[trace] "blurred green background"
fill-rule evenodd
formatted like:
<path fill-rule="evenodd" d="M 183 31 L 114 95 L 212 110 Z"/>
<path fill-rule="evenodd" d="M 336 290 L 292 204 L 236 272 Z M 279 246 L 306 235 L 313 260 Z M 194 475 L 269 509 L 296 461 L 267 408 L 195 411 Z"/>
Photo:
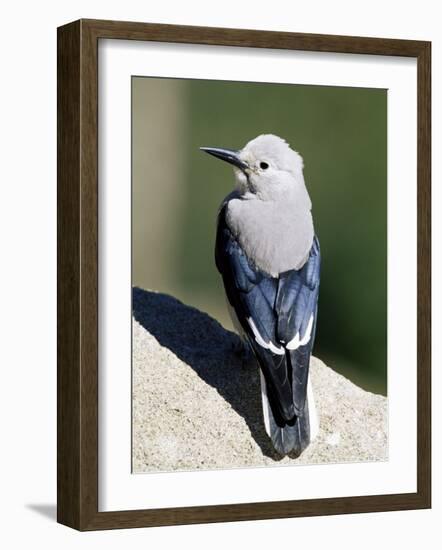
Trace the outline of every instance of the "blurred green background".
<path fill-rule="evenodd" d="M 274 133 L 286 139 L 303 157 L 305 180 L 312 200 L 315 228 L 321 242 L 322 266 L 318 324 L 314 354 L 362 387 L 385 395 L 387 390 L 387 90 L 354 88 L 132 77 L 133 161 L 133 285 L 165 292 L 212 315 L 227 328 L 232 328 L 225 305 L 222 282 L 214 264 L 215 221 L 219 204 L 233 187 L 233 173 L 231 167 L 199 151 L 200 146 L 239 148 L 261 133 Z"/>

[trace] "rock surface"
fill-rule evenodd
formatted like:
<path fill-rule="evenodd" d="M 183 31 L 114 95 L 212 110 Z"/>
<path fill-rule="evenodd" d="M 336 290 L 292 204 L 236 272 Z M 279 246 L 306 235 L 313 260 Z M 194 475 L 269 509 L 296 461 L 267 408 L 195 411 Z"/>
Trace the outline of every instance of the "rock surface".
<path fill-rule="evenodd" d="M 238 340 L 236 335 L 226 330 L 215 320 L 198 310 L 183 304 L 171 296 L 135 288 L 133 294 L 133 467 L 135 473 L 161 471 L 248 467 L 271 465 L 356 462 L 387 460 L 387 398 L 366 392 L 329 368 L 317 358 L 312 358 L 310 370 L 320 424 L 319 436 L 299 458 L 281 457 L 275 453 L 264 428 L 258 367 L 253 363 L 244 366 L 232 349 Z"/>

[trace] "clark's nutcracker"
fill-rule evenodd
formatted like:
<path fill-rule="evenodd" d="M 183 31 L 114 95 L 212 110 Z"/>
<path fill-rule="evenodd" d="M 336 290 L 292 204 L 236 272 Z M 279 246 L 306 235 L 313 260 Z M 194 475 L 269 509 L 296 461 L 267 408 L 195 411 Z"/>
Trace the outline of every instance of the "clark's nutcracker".
<path fill-rule="evenodd" d="M 202 146 L 202 150 L 233 165 L 237 188 L 222 201 L 218 217 L 215 257 L 217 267 L 222 276 L 230 312 L 236 329 L 253 351 L 260 368 L 264 424 L 275 448 L 281 455 L 292 454 L 298 457 L 318 433 L 318 423 L 311 384 L 308 375 L 310 358 L 315 335 L 320 272 L 320 252 L 318 239 L 315 235 L 311 213 L 311 202 L 304 183 L 302 158 L 282 139 L 274 135 L 261 135 L 251 141 L 240 151 Z"/>

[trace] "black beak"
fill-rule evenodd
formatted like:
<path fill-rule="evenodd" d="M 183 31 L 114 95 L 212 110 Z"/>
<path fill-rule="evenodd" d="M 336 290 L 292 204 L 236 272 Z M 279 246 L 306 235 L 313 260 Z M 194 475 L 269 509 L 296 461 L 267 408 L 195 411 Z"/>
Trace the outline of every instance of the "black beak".
<path fill-rule="evenodd" d="M 200 147 L 200 151 L 201 150 L 205 152 L 229 163 L 244 171 L 248 168 L 248 165 L 239 158 L 239 152 L 232 150 L 220 148 L 204 147 Z"/>

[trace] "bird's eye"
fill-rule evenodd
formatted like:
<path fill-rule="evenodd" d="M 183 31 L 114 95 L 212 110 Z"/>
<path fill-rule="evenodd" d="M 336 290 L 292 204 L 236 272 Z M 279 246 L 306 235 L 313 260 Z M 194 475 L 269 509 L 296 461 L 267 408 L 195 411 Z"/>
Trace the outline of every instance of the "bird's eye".
<path fill-rule="evenodd" d="M 260 168 L 264 170 L 268 169 L 269 165 L 268 163 L 264 162 L 260 162 Z"/>

